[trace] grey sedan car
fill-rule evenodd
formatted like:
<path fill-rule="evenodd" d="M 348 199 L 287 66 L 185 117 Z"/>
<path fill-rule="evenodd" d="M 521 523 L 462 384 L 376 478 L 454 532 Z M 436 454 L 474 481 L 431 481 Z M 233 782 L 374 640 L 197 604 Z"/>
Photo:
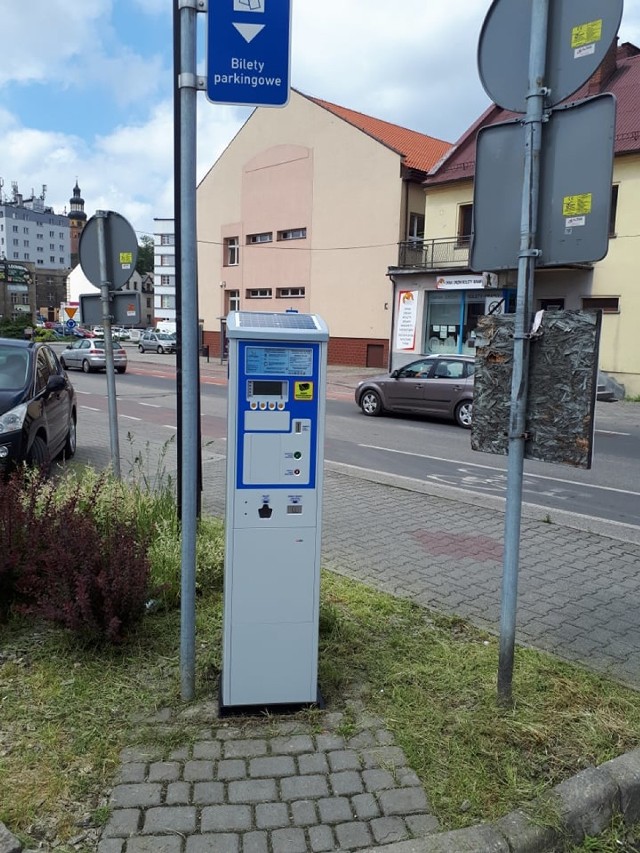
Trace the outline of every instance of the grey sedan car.
<path fill-rule="evenodd" d="M 387 374 L 369 378 L 359 383 L 355 390 L 355 402 L 367 416 L 376 416 L 386 412 L 408 413 L 436 416 L 455 420 L 459 427 L 471 428 L 473 392 L 474 357 L 462 355 L 432 355 L 423 357 Z"/>
<path fill-rule="evenodd" d="M 84 338 L 73 342 L 66 347 L 60 355 L 60 362 L 65 369 L 72 368 L 80 369 L 86 373 L 106 369 L 105 338 Z M 113 340 L 113 351 L 114 367 L 118 373 L 125 373 L 127 369 L 127 354 L 118 341 Z"/>

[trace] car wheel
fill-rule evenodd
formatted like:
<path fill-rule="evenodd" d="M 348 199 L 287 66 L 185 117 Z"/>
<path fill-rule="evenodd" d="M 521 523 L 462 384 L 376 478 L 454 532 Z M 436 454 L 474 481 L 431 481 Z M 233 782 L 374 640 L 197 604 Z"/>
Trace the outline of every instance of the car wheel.
<path fill-rule="evenodd" d="M 82 363 L 82 371 L 86 374 L 87 374 L 91 372 L 91 367 L 88 360 L 84 359 Z"/>
<path fill-rule="evenodd" d="M 120 367 L 116 368 L 116 369 L 119 374 L 123 374 L 126 373 L 126 366 L 124 367 Z"/>
<path fill-rule="evenodd" d="M 43 471 L 45 475 L 49 474 L 51 463 L 50 453 L 46 442 L 40 436 L 36 436 L 28 453 L 27 462 L 30 466 L 34 466 L 39 468 Z"/>
<path fill-rule="evenodd" d="M 142 353 L 144 352 L 144 348 L 142 344 L 139 344 L 138 347 L 139 351 Z"/>
<path fill-rule="evenodd" d="M 360 399 L 360 406 L 364 414 L 370 416 L 377 416 L 381 414 L 383 410 L 382 402 L 378 393 L 373 390 L 365 390 Z"/>
<path fill-rule="evenodd" d="M 63 454 L 66 459 L 73 457 L 76 451 L 77 442 L 76 423 L 75 418 L 72 417 L 70 423 Z"/>
<path fill-rule="evenodd" d="M 162 345 L 158 345 L 157 349 L 157 353 L 160 354 L 164 354 L 165 351 L 163 346 Z"/>
<path fill-rule="evenodd" d="M 472 407 L 473 405 L 472 400 L 464 400 L 457 404 L 454 414 L 456 422 L 459 426 L 466 429 L 470 429 L 472 425 Z"/>

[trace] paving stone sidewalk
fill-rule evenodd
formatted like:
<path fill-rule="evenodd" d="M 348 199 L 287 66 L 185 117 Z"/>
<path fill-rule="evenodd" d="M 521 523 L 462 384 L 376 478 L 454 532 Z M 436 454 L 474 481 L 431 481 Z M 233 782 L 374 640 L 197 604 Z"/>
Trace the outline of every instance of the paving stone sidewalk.
<path fill-rule="evenodd" d="M 271 718 L 224 722 L 218 719 L 197 734 L 191 745 L 164 752 L 161 748 L 132 747 L 122 751 L 120 772 L 110 798 L 112 811 L 98 847 L 98 853 L 300 853 L 328 851 L 350 851 L 402 841 L 438 831 L 438 825 L 419 780 L 382 721 L 360 712 L 346 715 L 340 712 L 316 712 L 291 719 Z M 171 724 L 166 710 L 162 727 Z"/>

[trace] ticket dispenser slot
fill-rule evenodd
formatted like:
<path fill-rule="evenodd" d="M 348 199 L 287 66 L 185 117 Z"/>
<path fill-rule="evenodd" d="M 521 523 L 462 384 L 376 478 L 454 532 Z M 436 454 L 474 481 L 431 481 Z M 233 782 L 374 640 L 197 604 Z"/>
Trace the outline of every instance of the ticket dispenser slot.
<path fill-rule="evenodd" d="M 232 312 L 226 321 L 229 344 L 229 384 L 223 661 L 220 694 L 221 709 L 315 703 L 318 695 L 317 680 L 322 475 L 328 329 L 317 315 Z"/>

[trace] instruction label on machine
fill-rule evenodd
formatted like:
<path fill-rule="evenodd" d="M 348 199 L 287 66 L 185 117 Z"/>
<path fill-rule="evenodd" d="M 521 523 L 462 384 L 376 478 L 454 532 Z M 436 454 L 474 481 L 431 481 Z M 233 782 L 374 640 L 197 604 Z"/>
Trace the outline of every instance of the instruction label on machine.
<path fill-rule="evenodd" d="M 319 343 L 239 341 L 239 352 L 237 444 L 238 458 L 236 485 L 238 489 L 262 489 L 275 490 L 296 488 L 315 489 L 317 462 L 315 452 L 319 403 L 316 392 L 319 378 Z M 295 514 L 295 509 L 289 509 L 288 514 Z"/>

